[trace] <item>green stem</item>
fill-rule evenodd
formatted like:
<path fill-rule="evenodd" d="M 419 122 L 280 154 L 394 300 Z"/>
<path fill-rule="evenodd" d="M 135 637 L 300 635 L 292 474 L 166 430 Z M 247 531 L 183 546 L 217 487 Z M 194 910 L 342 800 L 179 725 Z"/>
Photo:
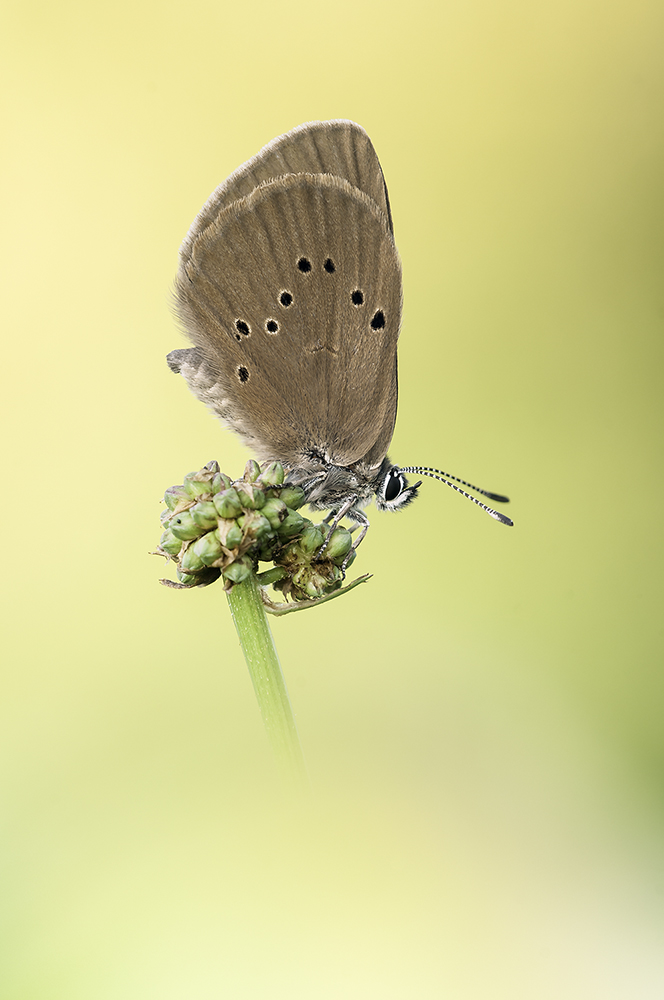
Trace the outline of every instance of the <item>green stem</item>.
<path fill-rule="evenodd" d="M 308 779 L 302 751 L 296 726 L 279 660 L 265 612 L 258 583 L 252 574 L 247 580 L 235 585 L 227 595 L 235 625 L 248 667 L 269 741 L 275 758 L 284 778 L 303 787 L 308 787 Z"/>

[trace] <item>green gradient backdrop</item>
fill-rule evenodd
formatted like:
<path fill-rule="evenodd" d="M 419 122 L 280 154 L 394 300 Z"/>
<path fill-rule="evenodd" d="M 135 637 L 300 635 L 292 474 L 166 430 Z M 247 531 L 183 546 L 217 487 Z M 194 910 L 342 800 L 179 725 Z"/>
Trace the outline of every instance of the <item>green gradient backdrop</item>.
<path fill-rule="evenodd" d="M 3 14 L 3 209 L 5 484 L 2 607 L 6 617 L 2 707 L 2 1000 L 216 1000 L 220 998 L 443 998 L 453 1000 L 659 1000 L 664 994 L 662 867 L 661 453 L 663 8 L 650 0 L 366 3 L 169 3 L 22 3 Z M 210 190 L 266 141 L 302 121 L 330 116 L 359 120 L 375 142 L 389 185 L 405 282 L 399 419 L 391 453 L 396 462 L 434 464 L 511 495 L 516 528 L 507 531 L 437 483 L 426 482 L 419 502 L 399 515 L 376 514 L 355 568 L 376 574 L 370 584 L 344 600 L 273 625 L 317 794 L 307 809 L 282 800 L 221 588 L 183 594 L 159 587 L 162 564 L 146 555 L 157 541 L 162 489 L 213 457 L 238 472 L 248 455 L 167 370 L 163 355 L 183 343 L 168 308 L 178 245 Z"/>

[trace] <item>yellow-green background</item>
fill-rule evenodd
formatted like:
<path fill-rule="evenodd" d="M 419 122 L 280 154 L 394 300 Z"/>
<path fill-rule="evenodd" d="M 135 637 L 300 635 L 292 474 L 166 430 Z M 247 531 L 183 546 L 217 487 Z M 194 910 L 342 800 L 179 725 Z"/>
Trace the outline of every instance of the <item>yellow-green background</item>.
<path fill-rule="evenodd" d="M 1 1000 L 216 1000 L 220 998 L 442 998 L 452 1000 L 659 1000 L 664 994 L 661 539 L 662 129 L 664 11 L 651 0 L 364 2 L 71 2 L 10 4 L 2 16 L 3 380 L 3 612 L 6 619 L 1 728 Z M 163 564 L 146 554 L 156 543 L 162 490 L 214 457 L 238 475 L 248 455 L 167 370 L 163 355 L 183 344 L 168 307 L 179 242 L 211 189 L 268 140 L 305 120 L 354 118 L 370 132 L 387 175 L 404 272 L 405 309 L 400 351 L 400 413 L 391 453 L 396 462 L 431 464 L 511 495 L 515 529 L 505 529 L 441 485 L 427 480 L 417 503 L 398 515 L 376 513 L 354 569 L 375 573 L 371 584 L 324 608 L 275 622 L 274 629 L 316 793 L 308 807 L 289 803 L 279 788 L 221 587 L 182 594 L 158 586 Z"/>

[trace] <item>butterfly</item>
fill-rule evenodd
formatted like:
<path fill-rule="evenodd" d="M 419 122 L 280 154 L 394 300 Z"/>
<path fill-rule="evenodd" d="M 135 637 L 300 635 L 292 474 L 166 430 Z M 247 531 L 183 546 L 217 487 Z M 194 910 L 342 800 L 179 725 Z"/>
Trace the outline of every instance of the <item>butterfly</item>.
<path fill-rule="evenodd" d="M 397 408 L 397 348 L 402 308 L 401 264 L 395 243 L 389 197 L 380 163 L 366 131 L 350 120 L 308 122 L 275 139 L 244 164 L 213 192 L 193 223 L 182 246 L 175 285 L 177 315 L 193 347 L 172 351 L 166 358 L 171 369 L 183 376 L 193 394 L 240 437 L 259 459 L 281 461 L 289 483 L 301 486 L 311 507 L 330 511 L 335 524 L 344 516 L 362 527 L 360 541 L 370 523 L 363 509 L 373 500 L 380 510 L 399 510 L 415 500 L 421 481 L 410 486 L 406 473 L 435 477 L 458 490 L 504 524 L 513 523 L 449 481 L 454 480 L 499 503 L 508 500 L 433 468 L 394 465 L 386 455 L 394 432 Z"/>

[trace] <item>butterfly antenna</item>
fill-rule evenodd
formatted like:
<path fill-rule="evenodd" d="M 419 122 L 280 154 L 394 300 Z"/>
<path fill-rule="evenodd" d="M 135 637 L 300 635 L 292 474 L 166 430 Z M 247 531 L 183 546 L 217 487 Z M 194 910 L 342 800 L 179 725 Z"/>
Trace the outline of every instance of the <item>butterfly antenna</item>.
<path fill-rule="evenodd" d="M 441 481 L 477 505 L 495 519 L 504 524 L 512 526 L 514 522 L 506 516 L 494 510 L 450 481 L 452 480 L 470 488 L 495 502 L 505 503 L 510 501 L 508 497 L 484 490 L 457 477 L 433 468 L 423 467 L 399 467 L 400 472 L 424 475 Z"/>

